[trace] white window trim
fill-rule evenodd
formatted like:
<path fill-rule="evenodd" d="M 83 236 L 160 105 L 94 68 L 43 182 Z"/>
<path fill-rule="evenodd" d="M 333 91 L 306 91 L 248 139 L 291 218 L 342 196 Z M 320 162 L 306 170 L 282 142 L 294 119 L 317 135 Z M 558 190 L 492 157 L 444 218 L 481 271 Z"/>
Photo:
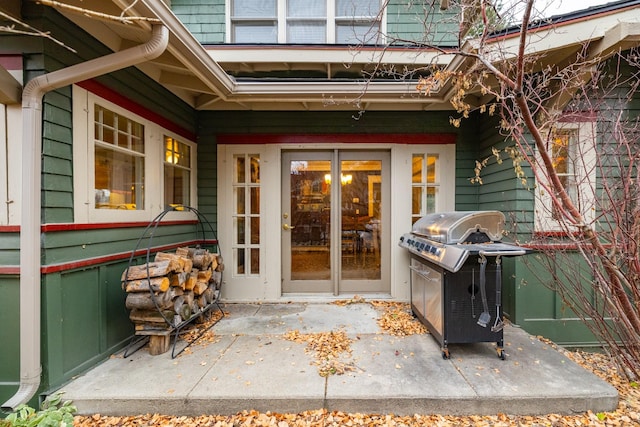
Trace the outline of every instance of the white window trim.
<path fill-rule="evenodd" d="M 595 220 L 595 199 L 597 146 L 596 140 L 595 121 L 585 121 L 563 122 L 556 124 L 556 128 L 560 130 L 576 130 L 578 134 L 578 145 L 577 150 L 582 160 L 577 165 L 577 170 L 575 170 L 576 180 L 578 182 L 577 189 L 581 204 L 581 213 L 587 225 L 591 225 Z M 551 232 L 566 231 L 559 221 L 552 217 L 551 197 L 544 188 L 546 181 L 539 176 L 540 183 L 536 186 L 535 197 L 534 231 L 539 232 Z M 537 153 L 537 163 L 541 165 L 542 161 Z"/>
<path fill-rule="evenodd" d="M 0 215 L 0 225 L 20 225 L 21 216 L 21 201 L 22 165 L 21 158 L 22 144 L 15 143 L 13 144 L 9 141 L 22 141 L 22 113 L 20 104 L 16 104 L 8 105 L 0 104 L 0 154 L 0 178 L 2 181 L 0 184 L 0 199 L 3 203 L 2 213 Z"/>
<path fill-rule="evenodd" d="M 191 207 L 197 207 L 197 201 L 196 144 L 191 141 L 92 93 L 77 86 L 73 86 L 73 117 L 74 201 L 74 223 L 94 223 L 150 221 L 164 210 L 164 135 L 169 136 L 191 146 Z M 95 209 L 94 179 L 94 107 L 96 103 L 115 112 L 123 115 L 143 125 L 145 129 L 145 209 L 139 210 Z M 193 212 L 169 212 L 164 218 L 168 220 L 178 220 L 193 219 Z"/>
<path fill-rule="evenodd" d="M 287 44 L 287 31 L 286 0 L 276 0 L 277 32 L 277 44 Z M 336 17 L 335 0 L 327 0 L 327 13 L 326 40 L 325 44 L 336 44 L 336 20 L 344 21 L 343 16 Z M 225 3 L 225 37 L 226 43 L 233 43 L 232 10 L 232 4 L 233 0 L 227 0 Z M 380 18 L 379 38 L 381 43 L 385 43 L 385 38 L 387 22 L 387 9 L 385 7 Z M 382 7 L 382 0 L 379 5 Z M 357 15 L 354 19 L 358 19 Z"/>
<path fill-rule="evenodd" d="M 0 171 L 1 176 L 0 189 L 0 200 L 7 202 L 7 208 L 9 203 L 8 186 L 9 186 L 8 181 L 10 176 L 8 172 L 9 161 L 8 157 L 7 136 L 7 119 L 6 121 L 7 108 L 4 104 L 0 104 Z M 3 209 L 0 215 L 0 225 L 8 225 L 8 210 Z"/>

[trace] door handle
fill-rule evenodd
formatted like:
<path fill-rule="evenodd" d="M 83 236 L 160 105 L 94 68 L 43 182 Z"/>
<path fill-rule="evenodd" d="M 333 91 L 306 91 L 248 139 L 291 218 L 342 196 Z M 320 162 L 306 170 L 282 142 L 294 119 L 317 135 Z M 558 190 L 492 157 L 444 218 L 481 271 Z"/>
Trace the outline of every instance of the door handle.
<path fill-rule="evenodd" d="M 291 230 L 295 228 L 295 226 L 291 226 L 288 224 L 284 223 L 282 226 L 283 229 L 286 230 Z"/>

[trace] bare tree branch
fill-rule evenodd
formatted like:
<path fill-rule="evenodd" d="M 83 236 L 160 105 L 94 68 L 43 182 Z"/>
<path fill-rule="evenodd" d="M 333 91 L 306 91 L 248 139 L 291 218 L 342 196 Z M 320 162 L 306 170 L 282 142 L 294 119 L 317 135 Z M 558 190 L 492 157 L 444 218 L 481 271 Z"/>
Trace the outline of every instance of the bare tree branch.
<path fill-rule="evenodd" d="M 4 18 L 27 29 L 25 30 L 16 30 L 15 25 L 9 26 L 0 26 L 0 32 L 14 33 L 18 34 L 41 37 L 48 39 L 57 44 L 74 53 L 77 51 L 66 45 L 62 42 L 51 36 L 49 32 L 44 32 L 37 29 L 1 11 L 0 12 L 0 17 Z"/>
<path fill-rule="evenodd" d="M 125 24 L 130 24 L 136 22 L 161 23 L 159 19 L 140 16 L 124 16 L 127 11 L 134 6 L 137 1 L 136 0 L 122 12 L 121 16 L 116 16 L 103 13 L 92 10 L 86 8 L 82 8 L 70 5 L 53 0 L 38 0 L 38 3 L 61 10 L 69 11 L 78 14 L 85 15 L 91 18 L 102 20 L 118 22 Z"/>

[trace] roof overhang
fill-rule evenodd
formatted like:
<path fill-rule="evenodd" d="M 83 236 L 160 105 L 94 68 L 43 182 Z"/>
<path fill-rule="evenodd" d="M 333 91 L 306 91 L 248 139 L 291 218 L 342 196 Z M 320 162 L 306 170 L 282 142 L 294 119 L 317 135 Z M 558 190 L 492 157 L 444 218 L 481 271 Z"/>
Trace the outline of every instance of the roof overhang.
<path fill-rule="evenodd" d="M 349 110 L 357 109 L 378 110 L 451 110 L 447 85 L 428 95 L 417 93 L 415 80 L 367 81 L 363 77 L 340 78 L 345 69 L 355 75 L 377 65 L 419 72 L 435 65 L 452 70 L 463 70 L 470 66 L 471 59 L 434 49 L 392 48 L 354 48 L 334 46 L 246 46 L 223 45 L 203 47 L 186 28 L 162 0 L 143 0 L 134 2 L 114 0 L 90 3 L 96 11 L 110 15 L 140 16 L 161 21 L 170 31 L 169 48 L 158 58 L 137 67 L 190 105 L 199 110 Z M 567 63 L 587 46 L 595 57 L 601 58 L 618 50 L 640 45 L 640 5 L 594 13 L 574 19 L 542 25 L 532 30 L 527 53 L 540 57 L 540 65 Z M 60 12 L 114 51 L 145 41 L 150 37 L 151 25 L 147 20 L 126 24 L 109 19 L 103 19 L 60 8 Z M 506 60 L 517 52 L 518 34 L 506 34 L 491 41 L 502 53 L 495 61 Z M 275 70 L 295 72 L 311 70 L 318 74 L 316 78 L 242 78 L 243 72 L 247 75 Z M 81 0 L 63 0 L 64 4 L 82 8 L 88 5 Z M 467 42 L 462 49 L 473 49 L 473 42 Z"/>

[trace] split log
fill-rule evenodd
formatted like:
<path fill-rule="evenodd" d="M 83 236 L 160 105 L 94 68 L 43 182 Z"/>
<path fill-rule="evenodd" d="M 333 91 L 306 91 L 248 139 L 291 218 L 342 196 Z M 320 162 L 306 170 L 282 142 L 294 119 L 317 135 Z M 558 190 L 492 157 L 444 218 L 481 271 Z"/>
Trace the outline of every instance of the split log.
<path fill-rule="evenodd" d="M 221 285 L 222 277 L 222 272 L 216 271 L 215 270 L 212 274 L 211 281 L 214 285 L 215 289 L 220 289 Z"/>
<path fill-rule="evenodd" d="M 215 270 L 219 272 L 223 272 L 224 270 L 224 265 L 222 257 L 219 254 L 218 256 L 217 263 L 218 263 L 216 268 Z"/>
<path fill-rule="evenodd" d="M 173 301 L 173 305 L 174 311 L 176 314 L 180 314 L 180 310 L 182 306 L 183 304 L 184 306 L 184 296 L 177 296 Z"/>
<path fill-rule="evenodd" d="M 195 286 L 198 280 L 198 270 L 192 270 L 187 279 L 185 283 L 185 285 L 184 290 L 188 291 L 192 290 Z"/>
<path fill-rule="evenodd" d="M 191 304 L 184 303 L 177 307 L 176 312 L 182 319 L 182 320 L 186 320 L 190 318 L 192 316 L 192 312 L 193 312 Z"/>
<path fill-rule="evenodd" d="M 194 294 L 198 296 L 202 295 L 206 290 L 207 288 L 208 290 L 209 285 L 207 281 L 201 281 L 199 279 L 193 289 Z"/>
<path fill-rule="evenodd" d="M 121 280 L 122 282 L 126 281 L 143 279 L 156 277 L 165 276 L 172 272 L 177 271 L 180 267 L 178 261 L 168 260 L 163 260 L 165 261 L 153 262 L 146 264 L 131 266 L 122 273 Z"/>
<path fill-rule="evenodd" d="M 207 300 L 207 299 L 203 293 L 202 295 L 198 296 L 196 300 L 199 308 L 202 309 L 206 307 L 208 305 Z"/>
<path fill-rule="evenodd" d="M 172 287 L 176 287 L 180 288 L 184 290 L 189 273 L 185 272 L 182 272 L 178 273 L 174 273 L 169 275 L 168 277 L 170 281 L 170 286 Z"/>
<path fill-rule="evenodd" d="M 212 272 L 211 268 L 206 270 L 202 270 L 198 271 L 197 277 L 197 281 L 199 282 L 203 282 L 208 283 L 212 276 Z"/>
<path fill-rule="evenodd" d="M 171 261 L 175 261 L 181 267 L 175 272 L 186 272 L 188 273 L 191 269 L 193 263 L 191 259 L 175 254 L 171 253 L 161 252 L 157 252 L 155 258 L 156 262 L 167 260 Z"/>
<path fill-rule="evenodd" d="M 194 253 L 193 258 L 193 266 L 198 269 L 203 270 L 207 269 L 212 264 L 213 258 L 211 254 L 207 251 L 203 250 L 200 252 Z"/>
<path fill-rule="evenodd" d="M 152 324 L 144 323 L 136 323 L 134 326 L 137 335 L 142 335 L 163 334 L 169 332 L 173 329 L 173 325 L 169 325 L 165 322 L 166 323 L 150 323 Z"/>
<path fill-rule="evenodd" d="M 192 305 L 194 300 L 194 295 L 193 291 L 185 291 L 184 295 L 183 296 L 186 304 Z"/>
<path fill-rule="evenodd" d="M 164 315 L 170 322 L 173 320 L 174 312 L 173 310 L 163 310 L 162 314 L 156 310 L 149 310 L 133 309 L 130 313 L 130 320 L 134 322 L 143 323 L 166 323 L 166 322 L 162 315 Z"/>
<path fill-rule="evenodd" d="M 154 277 L 150 279 L 133 280 L 125 282 L 125 288 L 126 292 L 149 292 L 149 288 L 155 292 L 165 292 L 169 288 L 170 282 L 167 277 Z"/>
<path fill-rule="evenodd" d="M 192 256 L 192 248 L 184 247 L 180 247 L 176 249 L 176 255 L 187 258 L 191 258 Z"/>
<path fill-rule="evenodd" d="M 172 287 L 166 292 L 170 292 L 173 294 L 173 298 L 184 294 L 184 290 L 180 287 Z"/>
<path fill-rule="evenodd" d="M 170 309 L 173 305 L 172 299 L 175 295 L 169 291 L 165 292 L 160 292 L 154 293 L 153 298 L 149 292 L 131 292 L 127 294 L 125 305 L 127 309 L 157 309 L 156 305 L 154 302 L 154 297 L 157 304 L 160 309 Z"/>
<path fill-rule="evenodd" d="M 207 288 L 203 294 L 203 296 L 205 297 L 207 304 L 207 305 L 212 303 L 215 299 L 215 294 L 214 290 L 211 286 Z"/>

